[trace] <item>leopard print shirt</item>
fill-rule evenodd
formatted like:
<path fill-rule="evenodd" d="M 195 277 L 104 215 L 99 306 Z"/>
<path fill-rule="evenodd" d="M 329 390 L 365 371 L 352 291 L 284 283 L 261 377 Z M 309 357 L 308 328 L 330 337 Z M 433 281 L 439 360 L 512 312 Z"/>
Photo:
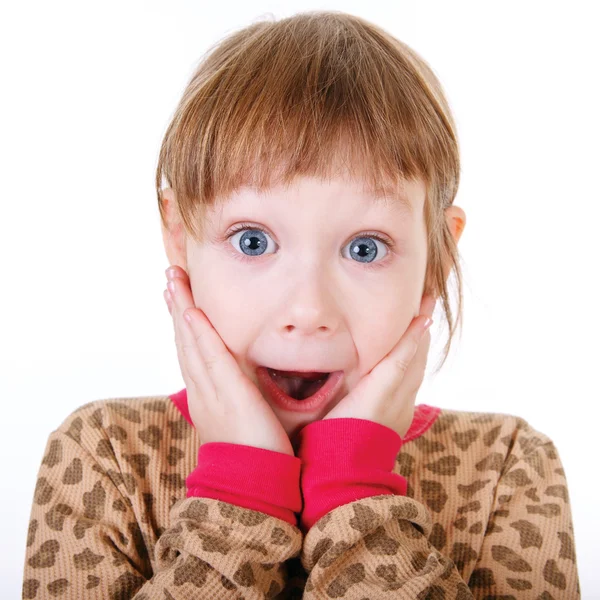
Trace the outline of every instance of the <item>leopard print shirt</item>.
<path fill-rule="evenodd" d="M 518 416 L 442 409 L 427 430 L 402 445 L 393 470 L 408 479 L 407 496 L 383 495 L 360 499 L 326 513 L 304 536 L 297 527 L 269 515 L 209 498 L 186 497 L 185 479 L 195 466 L 199 443 L 195 430 L 168 396 L 106 399 L 89 403 L 74 411 L 49 437 L 35 488 L 27 539 L 23 586 L 23 599 L 45 598 L 167 600 L 194 599 L 319 599 L 372 600 L 398 598 L 416 599 L 577 600 L 580 594 L 571 511 L 565 473 L 553 442 Z"/>

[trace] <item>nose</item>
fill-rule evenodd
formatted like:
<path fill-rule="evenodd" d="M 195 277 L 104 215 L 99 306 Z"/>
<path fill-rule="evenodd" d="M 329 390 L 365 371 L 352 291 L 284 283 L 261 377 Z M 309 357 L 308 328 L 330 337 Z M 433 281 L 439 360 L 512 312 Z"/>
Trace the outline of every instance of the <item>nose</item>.
<path fill-rule="evenodd" d="M 332 291 L 331 279 L 320 269 L 308 269 L 301 273 L 297 272 L 286 293 L 285 305 L 282 314 L 285 329 L 287 333 L 298 331 L 305 335 L 327 335 L 335 331 L 339 317 L 339 310 L 336 299 Z"/>

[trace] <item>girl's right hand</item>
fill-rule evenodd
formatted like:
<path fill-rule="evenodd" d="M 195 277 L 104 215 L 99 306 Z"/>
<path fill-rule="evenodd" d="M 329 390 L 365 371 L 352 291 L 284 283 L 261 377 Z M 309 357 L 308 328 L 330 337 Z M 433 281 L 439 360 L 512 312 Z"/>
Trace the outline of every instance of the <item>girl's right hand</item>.
<path fill-rule="evenodd" d="M 178 266 L 171 266 L 167 271 L 167 276 L 173 284 L 173 291 L 165 291 L 164 296 L 173 319 L 178 360 L 187 391 L 188 409 L 201 443 L 224 442 L 262 448 L 294 456 L 291 441 L 275 414 L 256 386 L 241 370 L 235 359 L 204 313 L 195 306 L 186 271 Z M 189 324 L 184 318 L 184 313 L 192 316 Z"/>

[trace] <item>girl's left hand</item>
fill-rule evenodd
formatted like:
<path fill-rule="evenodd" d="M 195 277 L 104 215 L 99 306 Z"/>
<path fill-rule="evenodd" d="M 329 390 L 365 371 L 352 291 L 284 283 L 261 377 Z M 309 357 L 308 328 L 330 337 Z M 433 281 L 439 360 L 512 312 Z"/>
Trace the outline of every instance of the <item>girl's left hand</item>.
<path fill-rule="evenodd" d="M 334 407 L 323 419 L 346 418 L 364 419 L 379 423 L 392 429 L 404 438 L 413 420 L 416 397 L 424 376 L 431 336 L 428 328 L 424 331 L 424 324 L 432 314 L 437 300 L 432 295 L 424 295 L 419 312 L 395 347 L 368 373 L 360 381 L 357 386 Z"/>

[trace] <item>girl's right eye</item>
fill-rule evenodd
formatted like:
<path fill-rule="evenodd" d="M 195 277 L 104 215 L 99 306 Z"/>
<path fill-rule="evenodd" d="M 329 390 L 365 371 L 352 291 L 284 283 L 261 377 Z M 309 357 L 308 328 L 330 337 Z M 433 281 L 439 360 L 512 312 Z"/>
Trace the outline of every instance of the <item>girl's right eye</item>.
<path fill-rule="evenodd" d="M 243 256 L 258 256 L 264 254 L 268 246 L 267 238 L 268 234 L 264 229 L 258 226 L 254 226 L 247 224 L 240 224 L 235 227 L 227 237 L 229 241 L 238 233 L 243 232 L 238 241 L 232 241 L 234 248 L 243 247 L 245 252 L 249 252 Z M 236 251 L 239 256 L 240 253 Z"/>

